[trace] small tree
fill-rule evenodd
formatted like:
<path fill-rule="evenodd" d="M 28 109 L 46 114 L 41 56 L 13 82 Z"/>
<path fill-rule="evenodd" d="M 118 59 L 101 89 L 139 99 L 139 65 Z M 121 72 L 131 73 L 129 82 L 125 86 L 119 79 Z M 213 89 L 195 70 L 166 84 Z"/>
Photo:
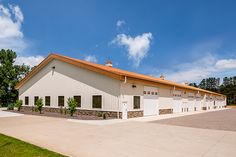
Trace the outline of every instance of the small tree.
<path fill-rule="evenodd" d="M 22 106 L 22 100 L 16 100 L 15 104 L 14 105 L 17 109 L 19 112 Z"/>
<path fill-rule="evenodd" d="M 73 116 L 74 112 L 75 114 L 77 104 L 76 100 L 73 98 L 68 98 L 67 102 L 68 106 L 68 110 L 71 116 Z"/>
<path fill-rule="evenodd" d="M 43 100 L 44 99 L 40 98 L 36 101 L 36 105 L 37 109 L 40 113 L 40 115 L 42 110 L 44 103 L 43 105 Z"/>
<path fill-rule="evenodd" d="M 14 110 L 14 105 L 15 104 L 11 103 L 9 105 L 8 103 L 7 110 Z"/>

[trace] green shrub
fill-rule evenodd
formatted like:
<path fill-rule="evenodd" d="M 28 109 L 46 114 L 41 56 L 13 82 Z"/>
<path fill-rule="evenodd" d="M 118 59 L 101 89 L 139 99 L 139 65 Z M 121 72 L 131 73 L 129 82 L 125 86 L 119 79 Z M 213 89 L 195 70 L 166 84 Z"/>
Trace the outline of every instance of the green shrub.
<path fill-rule="evenodd" d="M 61 105 L 60 108 L 60 114 L 63 114 L 63 109 Z"/>
<path fill-rule="evenodd" d="M 103 119 L 107 119 L 107 114 L 105 113 L 102 114 Z"/>
<path fill-rule="evenodd" d="M 32 112 L 37 112 L 38 111 L 36 106 L 32 106 L 31 110 L 32 108 Z"/>
<path fill-rule="evenodd" d="M 76 100 L 73 98 L 68 98 L 67 102 L 68 106 L 68 110 L 70 114 L 70 116 L 73 116 L 74 112 L 75 114 L 77 104 Z"/>
<path fill-rule="evenodd" d="M 63 109 L 63 106 L 60 106 L 60 114 L 63 115 L 63 114 L 66 115 L 67 113 L 67 108 L 65 106 Z"/>
<path fill-rule="evenodd" d="M 66 107 L 64 107 L 63 110 L 64 115 L 67 115 L 67 111 L 68 111 Z"/>
<path fill-rule="evenodd" d="M 60 114 L 63 114 L 64 111 L 62 106 L 60 106 Z"/>
<path fill-rule="evenodd" d="M 36 101 L 36 105 L 37 109 L 40 113 L 40 115 L 42 110 L 44 103 L 43 105 L 43 100 L 44 99 L 40 98 Z"/>
<path fill-rule="evenodd" d="M 7 106 L 7 110 L 14 110 L 14 105 L 15 104 L 11 103 Z"/>
<path fill-rule="evenodd" d="M 103 115 L 102 112 L 97 112 L 97 116 L 100 117 L 104 116 Z"/>
<path fill-rule="evenodd" d="M 16 103 L 15 101 L 14 107 L 16 107 L 19 112 L 22 106 L 23 101 L 21 100 L 16 100 Z"/>

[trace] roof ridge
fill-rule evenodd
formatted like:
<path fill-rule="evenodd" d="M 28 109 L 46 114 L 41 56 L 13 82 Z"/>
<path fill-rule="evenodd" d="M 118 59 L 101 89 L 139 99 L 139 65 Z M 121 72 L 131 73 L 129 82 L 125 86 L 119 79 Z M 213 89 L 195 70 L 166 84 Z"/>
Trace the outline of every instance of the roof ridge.
<path fill-rule="evenodd" d="M 58 54 L 59 53 L 50 53 L 42 62 L 27 75 L 16 85 L 16 88 L 19 89 L 21 85 L 22 85 L 28 80 L 36 73 L 42 68 L 49 62 L 53 59 L 59 59 L 65 62 L 73 61 L 77 63 L 92 67 L 96 69 L 99 69 L 116 75 L 125 76 L 142 80 L 144 80 L 152 82 L 174 86 L 176 86 L 182 88 L 188 88 L 188 89 L 200 91 L 213 94 L 221 95 L 223 94 L 217 93 L 188 85 L 183 85 L 183 84 L 168 80 L 164 80 L 153 76 L 142 74 L 135 72 L 130 71 L 112 67 L 110 67 L 100 64 L 87 61 L 79 59 L 66 56 Z M 65 61 L 66 58 L 70 61 L 68 61 Z"/>
<path fill-rule="evenodd" d="M 130 73 L 134 75 L 140 75 L 144 77 L 148 77 L 149 78 L 154 80 L 152 81 L 159 81 L 159 83 L 164 83 L 164 84 L 168 83 L 175 84 L 177 86 L 181 86 L 183 88 L 191 88 L 193 90 L 204 91 L 210 93 L 220 94 L 221 93 L 217 93 L 203 89 L 187 85 L 184 85 L 180 83 L 169 80 L 163 80 L 157 77 L 152 76 L 139 73 L 131 71 L 121 69 L 112 67 L 108 67 L 104 65 L 100 64 L 87 61 L 74 58 L 73 58 L 66 56 L 58 54 L 56 54 L 56 55 L 77 61 L 82 62 L 86 64 L 88 64 L 96 67 L 97 66 L 101 66 L 106 69 L 103 70 L 106 70 L 110 72 L 113 72 L 108 70 L 105 68 L 109 68 L 110 70 L 114 69 L 115 70 L 120 70 L 116 72 L 119 73 L 122 75 L 126 76 L 128 75 L 123 73 Z"/>

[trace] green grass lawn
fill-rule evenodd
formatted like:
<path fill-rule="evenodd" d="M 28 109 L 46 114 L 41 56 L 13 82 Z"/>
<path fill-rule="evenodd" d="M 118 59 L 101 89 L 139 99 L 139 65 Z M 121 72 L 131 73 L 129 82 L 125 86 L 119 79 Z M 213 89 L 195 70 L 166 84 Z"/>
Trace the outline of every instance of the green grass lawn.
<path fill-rule="evenodd" d="M 11 137 L 0 134 L 0 157 L 65 157 L 65 156 L 48 150 L 25 142 Z"/>

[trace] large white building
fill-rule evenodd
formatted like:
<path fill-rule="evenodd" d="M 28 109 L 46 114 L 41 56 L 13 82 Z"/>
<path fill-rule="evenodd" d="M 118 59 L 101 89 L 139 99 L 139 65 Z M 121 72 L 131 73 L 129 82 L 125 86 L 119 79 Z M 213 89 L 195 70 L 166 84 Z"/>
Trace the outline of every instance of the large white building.
<path fill-rule="evenodd" d="M 99 112 L 104 113 L 108 116 L 126 119 L 127 118 L 165 114 L 169 113 L 188 112 L 202 110 L 210 110 L 216 108 L 223 108 L 226 104 L 226 96 L 220 94 L 205 90 L 186 85 L 168 81 L 163 78 L 157 78 L 114 68 L 113 68 L 111 62 L 105 65 L 101 65 L 55 54 L 51 54 L 44 60 L 25 77 L 18 83 L 16 87 L 19 91 L 19 99 L 23 100 L 23 109 L 30 109 L 39 97 L 43 98 L 45 106 L 44 105 L 44 110 L 52 112 L 59 112 L 59 108 L 62 106 L 66 107 L 68 98 L 73 97 L 78 101 L 77 114 L 95 115 Z"/>

